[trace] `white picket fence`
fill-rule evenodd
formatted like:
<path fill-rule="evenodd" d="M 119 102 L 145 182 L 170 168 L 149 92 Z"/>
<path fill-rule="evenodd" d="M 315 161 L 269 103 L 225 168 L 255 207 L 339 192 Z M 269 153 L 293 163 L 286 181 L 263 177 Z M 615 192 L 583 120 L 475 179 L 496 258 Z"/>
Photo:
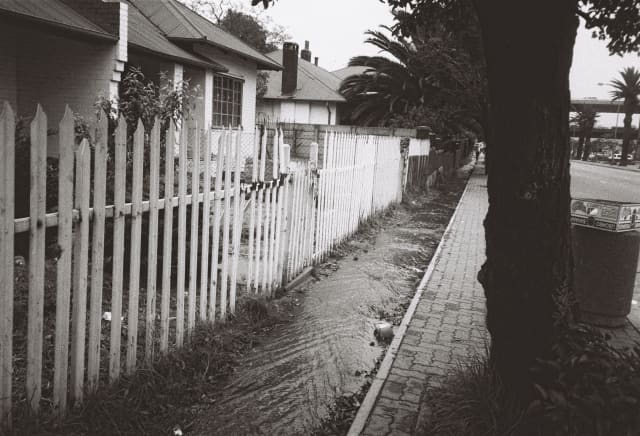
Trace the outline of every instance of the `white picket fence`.
<path fill-rule="evenodd" d="M 132 138 L 128 138 L 125 119 L 118 120 L 111 145 L 106 115 L 98 122 L 93 137 L 76 143 L 73 115 L 68 108 L 59 126 L 58 195 L 56 212 L 46 212 L 47 118 L 40 106 L 31 124 L 29 217 L 15 218 L 14 174 L 27 168 L 15 168 L 15 115 L 7 103 L 0 114 L 0 303 L 0 428 L 10 425 L 15 402 L 25 403 L 32 413 L 49 403 L 60 416 L 99 387 L 154 361 L 157 356 L 183 346 L 198 321 L 224 320 L 234 309 L 242 291 L 270 296 L 311 264 L 320 261 L 359 227 L 362 221 L 402 198 L 404 160 L 401 154 L 400 138 L 331 133 L 324 137 L 322 162 L 317 162 L 317 148 L 309 160 L 290 169 L 290 151 L 279 129 L 257 129 L 253 132 L 198 130 L 197 126 L 169 127 L 163 144 L 159 119 L 147 133 L 139 121 Z M 29 247 L 27 263 L 28 304 L 23 308 L 27 332 L 18 332 L 13 319 L 17 270 L 14 264 L 14 240 L 19 233 L 28 233 Z M 45 233 L 57 232 L 57 254 L 54 260 L 45 258 Z M 13 345 L 13 336 L 26 335 L 26 351 Z M 53 291 L 55 314 L 44 302 Z M 113 189 L 113 204 L 107 205 L 107 182 Z M 24 386 L 13 386 L 17 374 L 24 374 Z M 251 174 L 243 173 L 244 161 L 252 161 Z M 53 328 L 55 341 L 42 340 Z M 247 153 L 247 137 L 252 139 L 252 151 Z"/>

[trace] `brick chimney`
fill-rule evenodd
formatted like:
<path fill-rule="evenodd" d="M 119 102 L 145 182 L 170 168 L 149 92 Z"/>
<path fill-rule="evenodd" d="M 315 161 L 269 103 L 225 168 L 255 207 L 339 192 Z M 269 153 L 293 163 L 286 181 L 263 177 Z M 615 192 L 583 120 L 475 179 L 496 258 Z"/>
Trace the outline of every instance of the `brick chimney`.
<path fill-rule="evenodd" d="M 282 84 L 281 89 L 283 94 L 290 94 L 295 92 L 297 88 L 298 50 L 299 52 L 299 47 L 297 43 L 289 42 L 285 42 L 283 45 L 283 61 Z"/>
<path fill-rule="evenodd" d="M 305 47 L 301 52 L 301 58 L 309 62 L 311 62 L 311 52 L 309 49 L 309 41 L 305 41 Z"/>
<path fill-rule="evenodd" d="M 317 56 L 316 58 L 315 56 L 314 61 L 315 66 L 318 66 L 318 62 L 319 58 Z"/>

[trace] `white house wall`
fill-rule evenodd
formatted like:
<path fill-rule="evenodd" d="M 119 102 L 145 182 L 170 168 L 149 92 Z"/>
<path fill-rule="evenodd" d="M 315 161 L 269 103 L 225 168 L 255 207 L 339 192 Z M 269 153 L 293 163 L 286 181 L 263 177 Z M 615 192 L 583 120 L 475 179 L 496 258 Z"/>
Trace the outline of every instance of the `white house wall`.
<path fill-rule="evenodd" d="M 259 119 L 265 118 L 285 122 L 291 122 L 305 124 L 335 125 L 338 118 L 337 103 L 315 102 L 275 100 L 265 100 L 258 103 L 257 110 Z"/>
<path fill-rule="evenodd" d="M 257 102 L 256 112 L 256 116 L 257 122 L 263 122 L 264 120 L 271 121 L 281 121 L 281 101 L 265 100 L 261 100 Z"/>
<path fill-rule="evenodd" d="M 252 129 L 255 125 L 256 115 L 256 89 L 257 67 L 256 62 L 244 59 L 237 55 L 228 53 L 224 53 L 220 50 L 212 46 L 201 44 L 195 44 L 193 50 L 198 53 L 210 58 L 226 67 L 229 71 L 224 74 L 244 81 L 242 100 L 242 125 L 246 128 Z"/>
<path fill-rule="evenodd" d="M 295 104 L 295 113 L 294 122 L 299 123 L 309 123 L 310 115 L 310 103 L 306 102 L 296 101 Z"/>
<path fill-rule="evenodd" d="M 285 122 L 296 122 L 295 117 L 295 113 L 296 105 L 294 101 L 282 101 L 280 104 L 280 121 Z"/>

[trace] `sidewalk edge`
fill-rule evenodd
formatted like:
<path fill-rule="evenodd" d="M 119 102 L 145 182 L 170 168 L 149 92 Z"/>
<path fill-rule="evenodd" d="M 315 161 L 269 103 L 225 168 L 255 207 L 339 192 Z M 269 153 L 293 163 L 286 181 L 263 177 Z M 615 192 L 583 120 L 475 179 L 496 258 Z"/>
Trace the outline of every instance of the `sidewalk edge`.
<path fill-rule="evenodd" d="M 346 436 L 359 436 L 362 432 L 375 405 L 377 399 L 388 376 L 398 350 L 424 290 L 434 270 L 436 264 L 440 256 L 444 242 L 448 238 L 452 225 L 456 218 L 459 210 L 468 190 L 470 181 L 478 167 L 475 165 L 468 179 L 464 190 L 462 194 L 439 243 L 424 274 L 396 333 L 389 347 L 373 381 L 364 399 Z"/>

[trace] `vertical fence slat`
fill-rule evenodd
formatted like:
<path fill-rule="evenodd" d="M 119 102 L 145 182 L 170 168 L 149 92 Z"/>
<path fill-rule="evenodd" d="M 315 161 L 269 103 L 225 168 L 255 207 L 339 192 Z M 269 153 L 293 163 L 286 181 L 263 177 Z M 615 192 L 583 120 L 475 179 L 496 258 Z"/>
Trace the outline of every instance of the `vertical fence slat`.
<path fill-rule="evenodd" d="M 109 381 L 113 382 L 119 378 L 121 365 L 120 358 L 121 354 L 122 306 L 124 275 L 124 254 L 125 220 L 124 214 L 126 185 L 127 145 L 127 123 L 122 115 L 119 120 L 115 135 L 114 185 L 113 245 L 112 268 L 111 309 L 109 358 Z"/>
<path fill-rule="evenodd" d="M 196 123 L 192 149 L 192 165 L 191 176 L 192 180 L 191 193 L 192 200 L 191 205 L 191 229 L 190 248 L 188 306 L 188 318 L 187 323 L 189 334 L 195 328 L 197 288 L 198 256 L 199 237 L 198 233 L 199 221 L 199 201 L 198 201 L 200 189 L 200 138 L 198 126 Z"/>
<path fill-rule="evenodd" d="M 160 353 L 166 353 L 168 349 L 171 286 L 172 258 L 173 220 L 173 207 L 172 203 L 174 188 L 175 154 L 175 124 L 170 121 L 170 126 L 166 135 L 165 146 L 164 206 L 163 227 L 162 282 L 161 308 L 160 321 Z"/>
<path fill-rule="evenodd" d="M 188 129 L 184 119 L 181 123 L 179 150 L 179 160 L 178 207 L 178 233 L 177 237 L 178 243 L 176 309 L 176 347 L 182 347 L 184 340 L 184 327 L 185 307 L 184 309 L 185 291 L 186 259 L 186 232 L 187 210 L 186 203 L 187 181 L 187 133 Z"/>
<path fill-rule="evenodd" d="M 283 220 L 286 221 L 282 223 L 282 237 L 280 253 L 281 260 L 280 258 L 278 273 L 278 280 L 280 284 L 285 280 L 285 276 L 287 269 L 286 265 L 288 253 L 289 224 L 291 219 L 291 215 L 289 209 L 289 196 L 290 172 L 289 168 L 290 154 L 290 148 L 288 144 L 282 144 L 281 173 L 286 174 L 284 179 L 283 206 Z"/>
<path fill-rule="evenodd" d="M 11 411 L 12 401 L 13 354 L 13 341 L 14 271 L 14 207 L 15 197 L 14 193 L 15 175 L 15 115 L 9 104 L 5 101 L 0 116 L 0 287 L 1 291 L 0 299 L 0 429 L 11 426 L 12 415 Z"/>
<path fill-rule="evenodd" d="M 91 267 L 91 285 L 90 310 L 87 369 L 87 379 L 88 389 L 91 393 L 96 390 L 98 383 L 100 360 L 100 346 L 102 310 L 103 264 L 104 256 L 104 242 L 106 187 L 107 135 L 107 116 L 103 113 L 99 121 L 95 141 L 94 172 L 93 219 Z"/>
<path fill-rule="evenodd" d="M 218 142 L 217 147 L 216 170 L 214 189 L 215 193 L 214 204 L 214 221 L 212 238 L 211 270 L 209 308 L 209 318 L 211 322 L 215 322 L 215 315 L 217 299 L 218 277 L 219 253 L 222 197 L 221 199 L 222 181 L 224 168 L 226 159 L 224 153 L 225 149 L 223 139 L 224 134 L 216 139 Z"/>
<path fill-rule="evenodd" d="M 257 293 L 260 286 L 260 269 L 262 261 L 262 253 L 261 249 L 264 217 L 263 214 L 263 204 L 265 200 L 265 188 L 264 184 L 265 178 L 266 154 L 267 139 L 267 133 L 268 131 L 265 125 L 261 139 L 260 150 L 260 165 L 258 177 L 260 188 L 257 193 L 258 210 L 257 213 L 258 218 L 257 222 L 256 235 L 255 269 L 255 287 Z"/>
<path fill-rule="evenodd" d="M 234 220 L 233 226 L 232 241 L 233 258 L 232 259 L 230 285 L 230 310 L 233 315 L 235 312 L 236 298 L 237 275 L 239 256 L 240 240 L 242 231 L 241 198 L 241 185 L 240 181 L 241 173 L 241 165 L 242 131 L 238 130 L 235 134 L 233 143 L 233 147 L 235 151 L 234 178 L 233 216 Z"/>
<path fill-rule="evenodd" d="M 204 179 L 203 182 L 203 213 L 202 232 L 201 269 L 199 318 L 203 320 L 207 319 L 209 273 L 210 223 L 211 189 L 211 132 L 210 128 L 206 128 L 204 139 L 203 163 L 204 167 L 203 174 Z M 214 265 L 212 262 L 212 274 L 215 273 Z"/>
<path fill-rule="evenodd" d="M 133 140 L 133 156 L 131 225 L 129 285 L 128 290 L 129 294 L 128 309 L 126 368 L 127 374 L 131 374 L 136 366 L 138 338 L 138 323 L 139 299 L 141 252 L 142 220 L 142 202 L 144 165 L 143 167 L 145 134 L 144 126 L 139 119 Z"/>
<path fill-rule="evenodd" d="M 231 213 L 232 180 L 231 179 L 232 163 L 231 159 L 232 155 L 232 150 L 231 146 L 232 142 L 231 131 L 223 133 L 221 140 L 221 147 L 224 147 L 225 151 L 224 186 L 224 211 L 223 238 L 222 267 L 220 285 L 220 316 L 222 320 L 226 319 L 227 304 L 229 264 L 229 232 Z"/>
<path fill-rule="evenodd" d="M 259 163 L 258 158 L 260 139 L 260 130 L 256 127 L 254 134 L 252 161 L 252 174 L 251 178 L 252 186 L 250 194 L 250 215 L 249 228 L 248 251 L 247 285 L 247 292 L 251 292 L 252 290 L 254 258 L 255 232 L 256 206 L 256 199 L 257 193 L 255 187 L 257 179 Z"/>
<path fill-rule="evenodd" d="M 158 207 L 159 187 L 160 141 L 160 120 L 156 117 L 150 134 L 149 145 L 150 154 L 149 165 L 149 217 L 147 261 L 147 286 L 145 341 L 145 360 L 148 365 L 153 361 L 154 353 L 157 282 L 157 256 L 159 211 Z"/>
<path fill-rule="evenodd" d="M 73 114 L 68 106 L 59 127 L 58 198 L 58 242 L 59 252 L 57 262 L 55 347 L 54 383 L 53 402 L 60 416 L 65 414 L 67 405 L 68 358 L 69 342 L 69 326 L 71 283 L 73 194 L 74 162 L 74 125 Z"/>
<path fill-rule="evenodd" d="M 81 402 L 83 397 L 85 360 L 86 324 L 89 240 L 89 229 L 90 221 L 89 215 L 90 199 L 91 153 L 88 141 L 84 139 L 76 152 L 75 207 L 79 212 L 79 221 L 76 225 L 74 234 L 73 273 L 73 304 L 71 358 L 71 395 L 75 404 Z"/>
<path fill-rule="evenodd" d="M 274 278 L 274 289 L 277 289 L 281 283 L 281 276 L 279 275 L 281 255 L 281 239 L 284 201 L 283 197 L 284 187 L 282 183 L 285 174 L 284 167 L 282 164 L 284 160 L 283 153 L 282 135 L 278 133 L 278 141 L 274 151 L 279 157 L 279 163 L 280 163 L 277 174 L 279 179 L 276 193 L 277 203 L 277 208 L 276 219 L 277 221 L 275 235 L 274 260 L 273 272 Z"/>
<path fill-rule="evenodd" d="M 47 118 L 40 105 L 38 105 L 35 117 L 31 124 L 31 128 L 30 215 L 31 219 L 30 230 L 29 283 L 28 312 L 27 373 L 26 384 L 28 401 L 33 412 L 38 412 L 41 397 L 42 377 L 44 305 L 45 242 L 46 185 Z"/>

